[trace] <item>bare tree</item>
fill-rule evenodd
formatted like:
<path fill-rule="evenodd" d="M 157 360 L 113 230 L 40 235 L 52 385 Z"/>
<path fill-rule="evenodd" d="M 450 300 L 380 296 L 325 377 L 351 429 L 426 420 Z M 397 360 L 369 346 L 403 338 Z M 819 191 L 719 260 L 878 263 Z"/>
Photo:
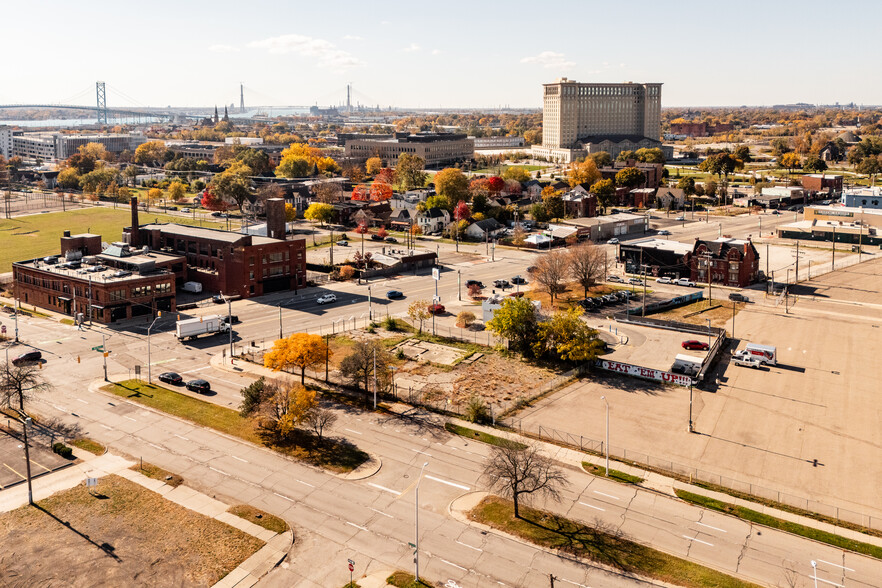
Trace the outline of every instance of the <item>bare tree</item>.
<path fill-rule="evenodd" d="M 352 346 L 350 354 L 341 361 L 340 370 L 343 375 L 353 381 L 358 389 L 362 384 L 366 392 L 370 390 L 370 382 L 375 369 L 379 390 L 383 390 L 390 378 L 389 374 L 391 370 L 387 367 L 391 364 L 392 358 L 384 345 L 378 341 L 372 340 L 368 341 L 358 341 Z"/>
<path fill-rule="evenodd" d="M 318 438 L 320 444 L 323 442 L 323 432 L 325 428 L 333 427 L 338 418 L 337 414 L 333 410 L 326 408 L 316 408 L 306 415 L 305 421 L 312 429 Z"/>
<path fill-rule="evenodd" d="M 570 263 L 569 256 L 564 251 L 558 250 L 554 250 L 542 256 L 537 259 L 533 273 L 533 278 L 549 293 L 552 304 L 556 294 L 562 291 L 562 283 L 569 273 L 569 267 Z"/>
<path fill-rule="evenodd" d="M 323 182 L 314 187 L 313 190 L 317 201 L 321 203 L 333 204 L 341 201 L 343 196 L 341 185 L 337 182 L 332 182 Z"/>
<path fill-rule="evenodd" d="M 277 184 L 269 183 L 260 186 L 257 190 L 256 197 L 256 202 L 264 211 L 267 199 L 281 198 L 285 198 L 285 190 Z"/>
<path fill-rule="evenodd" d="M 515 517 L 519 518 L 519 505 L 522 498 L 526 499 L 534 495 L 547 497 L 560 502 L 561 492 L 568 484 L 565 474 L 552 460 L 540 453 L 538 446 L 534 444 L 525 445 L 509 440 L 505 440 L 493 448 L 492 452 L 485 464 L 482 478 L 486 480 L 490 489 L 498 492 L 504 497 L 513 499 Z"/>
<path fill-rule="evenodd" d="M 606 267 L 606 255 L 605 251 L 589 242 L 570 249 L 569 258 L 570 275 L 584 288 L 584 296 L 587 297 L 588 289 L 604 279 Z"/>
<path fill-rule="evenodd" d="M 52 386 L 39 374 L 40 369 L 37 364 L 28 364 L 16 365 L 11 362 L 4 362 L 0 367 L 0 398 L 5 406 L 13 407 L 15 403 L 19 411 L 24 411 L 25 400 L 28 400 L 43 392 L 50 390 Z"/>

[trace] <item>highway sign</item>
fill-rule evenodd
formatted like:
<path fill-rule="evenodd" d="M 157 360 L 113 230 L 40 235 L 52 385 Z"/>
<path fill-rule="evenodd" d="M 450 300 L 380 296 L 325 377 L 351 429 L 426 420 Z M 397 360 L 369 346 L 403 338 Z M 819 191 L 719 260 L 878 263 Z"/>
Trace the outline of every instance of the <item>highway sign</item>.
<path fill-rule="evenodd" d="M 91 350 L 94 351 L 100 352 L 104 352 L 104 350 L 103 345 L 97 345 L 99 346 L 92 347 Z"/>

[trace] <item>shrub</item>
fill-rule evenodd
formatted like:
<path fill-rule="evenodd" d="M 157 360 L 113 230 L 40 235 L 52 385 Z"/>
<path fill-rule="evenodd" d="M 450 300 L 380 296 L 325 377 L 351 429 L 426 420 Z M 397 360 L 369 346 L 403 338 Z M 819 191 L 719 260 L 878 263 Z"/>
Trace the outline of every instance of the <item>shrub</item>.
<path fill-rule="evenodd" d="M 393 316 L 387 316 L 383 319 L 382 324 L 383 328 L 389 331 L 395 332 L 402 330 L 397 321 Z"/>
<path fill-rule="evenodd" d="M 464 418 L 468 421 L 474 423 L 485 423 L 490 421 L 489 409 L 483 399 L 477 396 L 471 396 L 465 409 Z"/>
<path fill-rule="evenodd" d="M 52 450 L 57 454 L 66 459 L 73 459 L 73 452 L 71 448 L 60 442 L 57 442 L 52 445 Z"/>
<path fill-rule="evenodd" d="M 399 348 L 396 352 L 395 357 L 400 360 L 402 360 L 406 358 L 406 356 L 403 350 Z"/>
<path fill-rule="evenodd" d="M 456 326 L 460 328 L 468 328 L 475 322 L 476 318 L 473 312 L 467 311 L 461 311 L 456 318 Z"/>
<path fill-rule="evenodd" d="M 355 274 L 355 270 L 352 266 L 348 265 L 344 265 L 339 268 L 339 280 L 351 280 Z"/>

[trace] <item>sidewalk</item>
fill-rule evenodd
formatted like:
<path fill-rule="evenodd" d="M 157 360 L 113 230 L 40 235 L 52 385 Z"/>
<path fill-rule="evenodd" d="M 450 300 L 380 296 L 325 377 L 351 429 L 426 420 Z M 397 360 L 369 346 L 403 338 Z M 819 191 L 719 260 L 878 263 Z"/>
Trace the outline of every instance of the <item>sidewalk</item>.
<path fill-rule="evenodd" d="M 284 559 L 293 543 L 293 534 L 291 530 L 280 534 L 268 530 L 227 512 L 228 505 L 184 485 L 173 487 L 160 480 L 151 479 L 136 471 L 129 469 L 136 462 L 108 453 L 98 456 L 74 447 L 74 455 L 82 461 L 71 467 L 36 478 L 33 482 L 33 497 L 35 502 L 83 483 L 87 477 L 97 478 L 114 474 L 140 485 L 179 505 L 234 527 L 265 542 L 264 546 L 247 559 L 214 586 L 221 588 L 249 588 Z M 0 512 L 6 512 L 27 505 L 27 484 L 21 484 L 0 492 Z"/>

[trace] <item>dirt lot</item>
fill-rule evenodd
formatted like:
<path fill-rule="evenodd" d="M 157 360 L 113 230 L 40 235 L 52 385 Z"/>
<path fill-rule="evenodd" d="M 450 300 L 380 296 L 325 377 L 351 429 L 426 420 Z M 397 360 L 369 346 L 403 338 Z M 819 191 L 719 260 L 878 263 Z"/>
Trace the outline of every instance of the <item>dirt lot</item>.
<path fill-rule="evenodd" d="M 60 493 L 38 503 L 37 508 L 26 506 L 0 515 L 0 535 L 3 539 L 3 548 L 0 552 L 0 586 L 176 586 L 211 586 L 262 546 L 263 542 L 234 528 L 167 501 L 156 494 L 122 478 L 113 475 L 100 479 L 95 497 L 82 485 Z"/>

